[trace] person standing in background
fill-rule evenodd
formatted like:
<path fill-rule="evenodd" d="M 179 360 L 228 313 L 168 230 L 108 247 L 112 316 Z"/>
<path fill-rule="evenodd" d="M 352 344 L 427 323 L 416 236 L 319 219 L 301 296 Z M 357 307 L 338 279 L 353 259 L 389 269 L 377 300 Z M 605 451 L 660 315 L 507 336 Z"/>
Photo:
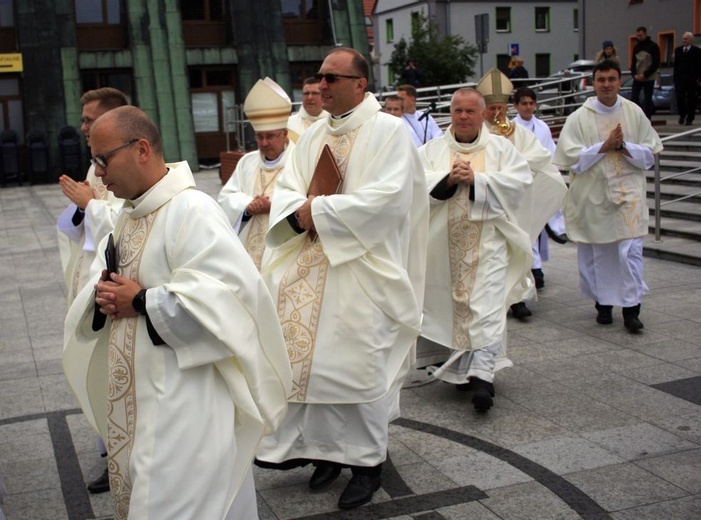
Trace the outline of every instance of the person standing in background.
<path fill-rule="evenodd" d="M 648 119 L 650 119 L 654 113 L 655 109 L 652 99 L 654 88 L 655 76 L 658 70 L 660 62 L 660 53 L 659 46 L 651 40 L 647 33 L 646 27 L 641 26 L 636 29 L 636 34 L 637 42 L 633 50 L 633 57 L 630 68 L 634 80 L 631 93 L 631 100 L 640 106 Z M 640 102 L 640 95 L 642 91 L 643 97 L 643 103 Z"/>
<path fill-rule="evenodd" d="M 698 91 L 701 80 L 701 49 L 693 45 L 694 34 L 686 31 L 682 37 L 682 45 L 676 48 L 674 52 L 674 69 L 673 76 L 679 115 L 679 124 L 692 125 L 694 120 L 698 102 Z"/>

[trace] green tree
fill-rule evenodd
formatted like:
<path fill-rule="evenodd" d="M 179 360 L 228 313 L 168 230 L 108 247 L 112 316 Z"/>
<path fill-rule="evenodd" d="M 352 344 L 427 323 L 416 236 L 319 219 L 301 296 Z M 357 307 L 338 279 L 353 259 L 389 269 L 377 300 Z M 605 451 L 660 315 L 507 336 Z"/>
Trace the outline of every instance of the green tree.
<path fill-rule="evenodd" d="M 423 15 L 419 15 L 418 19 L 412 25 L 412 35 L 408 44 L 403 37 L 395 46 L 388 64 L 394 72 L 397 84 L 402 83 L 401 77 L 409 59 L 412 59 L 421 71 L 421 86 L 432 86 L 459 83 L 463 82 L 474 74 L 473 68 L 475 64 L 478 51 L 477 47 L 467 42 L 462 37 L 455 35 L 441 37 L 437 24 Z"/>

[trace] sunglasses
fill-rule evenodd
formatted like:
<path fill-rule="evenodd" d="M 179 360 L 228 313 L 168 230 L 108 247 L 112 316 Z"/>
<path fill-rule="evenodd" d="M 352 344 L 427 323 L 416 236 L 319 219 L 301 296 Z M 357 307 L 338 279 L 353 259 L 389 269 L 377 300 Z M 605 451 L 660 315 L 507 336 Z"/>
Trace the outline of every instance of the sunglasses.
<path fill-rule="evenodd" d="M 107 159 L 113 155 L 117 152 L 139 141 L 139 138 L 135 138 L 124 144 L 104 154 L 99 155 L 95 156 L 90 159 L 91 164 L 99 166 L 104 169 L 108 166 Z"/>
<path fill-rule="evenodd" d="M 335 83 L 339 78 L 356 79 L 362 79 L 358 76 L 352 75 L 348 75 L 329 73 L 316 73 L 313 77 L 319 81 L 324 80 L 330 84 Z"/>

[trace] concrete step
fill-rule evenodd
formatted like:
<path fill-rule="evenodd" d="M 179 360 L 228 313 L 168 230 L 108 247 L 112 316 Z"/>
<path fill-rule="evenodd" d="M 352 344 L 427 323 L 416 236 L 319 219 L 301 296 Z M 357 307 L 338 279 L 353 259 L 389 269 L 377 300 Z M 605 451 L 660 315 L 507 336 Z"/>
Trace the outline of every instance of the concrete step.
<path fill-rule="evenodd" d="M 695 183 L 685 184 L 678 184 L 662 183 L 661 186 L 660 197 L 662 201 L 667 201 L 687 196 L 691 197 L 685 201 L 696 203 L 696 204 L 701 203 L 701 180 Z M 652 179 L 648 179 L 647 188 L 647 196 L 650 201 L 654 200 L 654 183 Z"/>
<path fill-rule="evenodd" d="M 645 257 L 657 258 L 697 266 L 701 266 L 701 241 L 689 239 L 681 237 L 666 236 L 662 236 L 660 242 L 655 242 L 655 237 L 653 232 L 645 238 L 644 242 L 643 253 Z"/>
<path fill-rule="evenodd" d="M 698 221 L 668 216 L 661 212 L 660 230 L 660 234 L 664 236 L 682 238 L 701 243 L 701 226 Z M 655 228 L 654 211 L 650 211 L 649 231 L 653 236 L 655 233 Z"/>

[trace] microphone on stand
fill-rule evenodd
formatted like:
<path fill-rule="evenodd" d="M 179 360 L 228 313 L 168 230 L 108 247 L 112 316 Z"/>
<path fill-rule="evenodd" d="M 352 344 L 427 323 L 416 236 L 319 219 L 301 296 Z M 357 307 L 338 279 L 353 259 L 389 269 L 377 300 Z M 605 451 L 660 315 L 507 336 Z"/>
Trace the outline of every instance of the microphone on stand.
<path fill-rule="evenodd" d="M 418 121 L 422 121 L 422 120 L 427 118 L 431 112 L 435 111 L 437 108 L 436 102 L 432 101 L 427 109 L 423 112 L 421 116 L 419 116 Z"/>

